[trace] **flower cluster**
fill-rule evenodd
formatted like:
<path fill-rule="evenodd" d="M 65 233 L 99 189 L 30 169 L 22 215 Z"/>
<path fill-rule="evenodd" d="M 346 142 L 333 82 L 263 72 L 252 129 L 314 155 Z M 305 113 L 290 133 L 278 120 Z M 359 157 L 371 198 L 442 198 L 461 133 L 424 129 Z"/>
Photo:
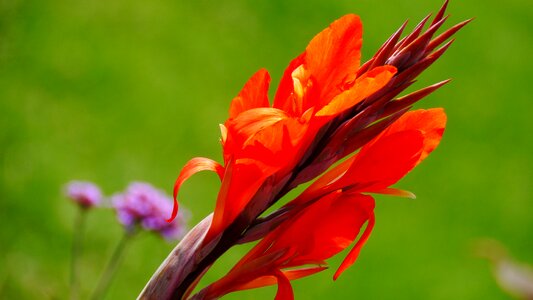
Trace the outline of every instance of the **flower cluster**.
<path fill-rule="evenodd" d="M 192 159 L 184 166 L 175 183 L 174 194 L 175 205 L 171 219 L 178 214 L 177 198 L 180 187 L 193 174 L 205 170 L 216 172 L 222 182 L 213 213 L 196 226 L 165 261 L 144 289 L 141 299 L 186 299 L 213 262 L 233 245 L 259 240 L 258 244 L 222 278 L 193 295 L 192 299 L 216 299 L 234 291 L 276 284 L 278 288 L 276 299 L 293 299 L 291 280 L 310 275 L 325 269 L 327 259 L 354 244 L 334 275 L 335 280 L 355 261 L 375 225 L 374 198 L 369 194 L 384 194 L 403 197 L 415 197 L 411 192 L 391 187 L 423 160 L 438 146 L 445 129 L 446 116 L 442 108 L 409 111 L 412 105 L 449 81 L 444 81 L 404 96 L 397 97 L 411 85 L 419 74 L 439 58 L 452 43 L 446 41 L 470 20 L 457 24 L 434 38 L 435 34 L 445 21 L 446 2 L 425 30 L 430 15 L 423 19 L 410 34 L 400 39 L 406 23 L 392 35 L 369 61 L 361 65 L 362 25 L 358 16 L 350 14 L 340 18 L 313 38 L 303 53 L 290 62 L 282 77 L 271 105 L 268 100 L 269 72 L 261 70 L 251 77 L 231 103 L 228 118 L 221 128 L 221 140 L 223 148 L 223 164 L 201 157 Z M 295 187 L 312 179 L 316 179 L 302 194 L 269 215 L 263 216 L 264 212 Z"/>
<path fill-rule="evenodd" d="M 116 211 L 117 217 L 120 223 L 128 230 L 133 230 L 135 226 L 140 225 L 146 230 L 157 232 L 167 239 L 180 239 L 184 234 L 186 230 L 186 221 L 189 219 L 187 210 L 182 209 L 174 222 L 166 222 L 167 217 L 172 211 L 172 199 L 162 191 L 155 188 L 147 183 L 135 182 L 130 184 L 123 193 L 112 196 L 112 204 Z"/>
<path fill-rule="evenodd" d="M 116 194 L 111 197 L 112 206 L 116 213 L 118 221 L 123 225 L 126 230 L 130 232 L 134 230 L 136 226 L 140 226 L 145 230 L 154 232 L 159 234 L 167 240 L 177 240 L 182 238 L 186 232 L 190 213 L 187 209 L 181 209 L 176 219 L 172 222 L 167 222 L 166 220 L 173 210 L 172 199 L 162 191 L 157 189 L 148 183 L 138 182 L 132 182 L 123 193 Z M 84 209 L 95 207 L 103 206 L 104 198 L 100 189 L 96 184 L 84 181 L 70 181 L 65 188 L 65 195 L 74 202 Z"/>
<path fill-rule="evenodd" d="M 71 181 L 66 185 L 65 192 L 66 196 L 71 200 L 77 204 L 84 208 L 88 208 L 101 205 L 102 199 L 102 194 L 100 188 L 96 185 L 90 182 L 80 181 Z"/>

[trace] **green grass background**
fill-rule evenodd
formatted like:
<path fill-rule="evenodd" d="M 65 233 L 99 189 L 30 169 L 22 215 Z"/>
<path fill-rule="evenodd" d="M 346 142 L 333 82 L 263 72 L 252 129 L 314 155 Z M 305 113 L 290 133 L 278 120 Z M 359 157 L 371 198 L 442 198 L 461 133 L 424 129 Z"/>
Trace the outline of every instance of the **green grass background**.
<path fill-rule="evenodd" d="M 48 1 L 0 0 L 0 299 L 67 299 L 69 254 L 75 208 L 61 194 L 62 185 L 73 178 L 96 181 L 108 195 L 121 190 L 132 180 L 145 180 L 169 192 L 181 166 L 192 156 L 206 156 L 221 160 L 218 125 L 225 120 L 230 100 L 237 94 L 247 78 L 262 66 L 271 71 L 274 86 L 288 62 L 303 50 L 310 39 L 332 21 L 347 13 L 358 13 L 364 21 L 363 57 L 368 59 L 379 46 L 407 17 L 413 25 L 427 13 L 438 10 L 441 1 L 353 0 L 324 1 L 314 0 L 185 1 L 181 0 Z M 533 14 L 528 0 L 454 0 L 450 5 L 450 24 L 475 16 L 476 20 L 456 36 L 458 40 L 444 57 L 422 76 L 416 88 L 451 77 L 454 81 L 421 103 L 420 107 L 445 107 L 450 119 L 442 144 L 434 154 L 396 186 L 416 192 L 418 200 L 377 197 L 377 225 L 358 262 L 336 282 L 332 282 L 333 269 L 293 283 L 297 299 L 508 299 L 491 278 L 489 263 L 473 256 L 469 245 L 478 237 L 492 237 L 504 242 L 517 259 L 533 263 L 533 227 L 532 180 L 531 61 Z M 132 242 L 107 299 L 133 299 L 173 246 L 150 234 L 143 234 Z M 111 211 L 103 210 L 89 215 L 82 278 L 82 297 L 87 298 L 122 231 Z M 181 203 L 192 211 L 195 224 L 213 209 L 219 183 L 213 174 L 199 174 L 183 187 Z M 229 252 L 206 276 L 205 283 L 219 278 L 246 250 L 238 247 Z M 268 299 L 274 297 L 274 287 L 231 295 L 228 299 Z M 339 265 L 342 255 L 331 260 L 332 269 Z"/>

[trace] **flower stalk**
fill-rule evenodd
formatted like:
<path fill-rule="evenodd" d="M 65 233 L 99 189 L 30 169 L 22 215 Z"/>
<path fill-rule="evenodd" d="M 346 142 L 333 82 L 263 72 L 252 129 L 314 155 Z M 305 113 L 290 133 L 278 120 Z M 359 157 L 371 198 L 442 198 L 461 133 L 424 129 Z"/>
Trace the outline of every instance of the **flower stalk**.
<path fill-rule="evenodd" d="M 72 242 L 71 251 L 71 259 L 70 282 L 70 299 L 75 300 L 79 299 L 79 260 L 82 254 L 83 242 L 83 238 L 85 230 L 86 219 L 87 213 L 87 209 L 81 206 L 76 210 L 78 210 L 77 215 L 74 221 L 74 234 Z"/>
<path fill-rule="evenodd" d="M 137 234 L 137 230 L 130 230 L 132 231 L 125 230 L 124 234 L 117 245 L 113 251 L 112 255 L 105 268 L 91 297 L 92 300 L 99 300 L 104 298 L 123 258 L 127 246 L 135 235 Z"/>
<path fill-rule="evenodd" d="M 69 198 L 77 207 L 77 215 L 74 221 L 74 234 L 71 248 L 70 293 L 70 300 L 76 300 L 79 298 L 79 260 L 82 254 L 83 242 L 88 211 L 95 207 L 98 207 L 102 201 L 102 195 L 98 186 L 90 182 L 82 181 L 71 181 L 65 186 L 64 190 L 65 196 Z"/>

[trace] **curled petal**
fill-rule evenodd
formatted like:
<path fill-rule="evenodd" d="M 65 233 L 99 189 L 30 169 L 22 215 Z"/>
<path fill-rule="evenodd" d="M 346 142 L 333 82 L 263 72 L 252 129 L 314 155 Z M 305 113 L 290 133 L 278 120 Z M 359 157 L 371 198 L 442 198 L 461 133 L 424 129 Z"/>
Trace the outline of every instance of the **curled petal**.
<path fill-rule="evenodd" d="M 293 290 L 289 280 L 281 271 L 277 270 L 276 270 L 274 274 L 274 275 L 277 279 L 278 285 L 278 289 L 275 298 L 275 300 L 293 300 L 294 298 Z"/>
<path fill-rule="evenodd" d="M 211 171 L 216 172 L 221 180 L 222 180 L 224 172 L 224 167 L 215 161 L 208 158 L 200 157 L 196 157 L 187 162 L 181 171 L 175 183 L 173 192 L 173 196 L 174 202 L 173 211 L 171 217 L 166 222 L 172 222 L 177 215 L 178 211 L 178 205 L 177 198 L 181 185 L 189 178 L 193 175 L 201 171 Z"/>
<path fill-rule="evenodd" d="M 350 266 L 355 262 L 362 248 L 370 236 L 375 223 L 375 217 L 373 212 L 369 216 L 367 227 L 354 247 L 343 261 L 336 272 L 333 279 L 335 280 Z"/>

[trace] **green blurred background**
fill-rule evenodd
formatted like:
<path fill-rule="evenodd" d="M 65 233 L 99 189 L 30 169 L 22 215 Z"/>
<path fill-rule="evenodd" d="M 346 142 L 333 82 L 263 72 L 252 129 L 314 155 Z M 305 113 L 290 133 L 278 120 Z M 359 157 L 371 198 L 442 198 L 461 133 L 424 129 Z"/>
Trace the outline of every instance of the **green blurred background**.
<path fill-rule="evenodd" d="M 261 67 L 268 68 L 276 84 L 289 61 L 303 50 L 310 39 L 336 18 L 351 12 L 361 15 L 365 26 L 363 55 L 366 60 L 407 17 L 412 26 L 428 12 L 436 12 L 442 1 L 352 0 L 333 1 L 239 0 L 235 1 L 177 0 L 46 1 L 0 0 L 0 299 L 67 299 L 69 255 L 75 209 L 61 194 L 62 185 L 73 178 L 96 181 L 108 195 L 120 191 L 132 180 L 146 180 L 169 192 L 181 166 L 192 156 L 205 156 L 221 160 L 218 125 L 225 120 L 230 100 L 237 94 L 248 77 Z M 503 242 L 518 260 L 533 263 L 533 205 L 531 201 L 532 176 L 531 61 L 533 17 L 530 0 L 454 1 L 450 4 L 451 24 L 475 16 L 476 20 L 456 36 L 458 40 L 447 54 L 423 75 L 415 88 L 451 77 L 454 81 L 421 103 L 421 107 L 444 106 L 449 116 L 449 126 L 439 150 L 396 186 L 416 192 L 418 200 L 378 197 L 376 227 L 358 262 L 335 283 L 331 281 L 333 270 L 292 283 L 298 299 L 508 299 L 492 279 L 488 262 L 475 257 L 470 249 L 473 239 L 490 236 Z M 173 246 L 150 234 L 140 235 L 132 242 L 107 299 L 133 299 Z M 122 231 L 111 211 L 99 211 L 89 216 L 82 276 L 82 295 L 88 297 Z M 213 209 L 219 183 L 213 174 L 199 174 L 183 187 L 181 203 L 192 211 L 195 224 Z M 220 260 L 203 282 L 218 279 L 246 249 L 236 248 Z M 274 297 L 274 287 L 231 295 L 229 299 L 266 299 Z M 333 269 L 338 265 L 342 255 L 330 261 Z"/>

